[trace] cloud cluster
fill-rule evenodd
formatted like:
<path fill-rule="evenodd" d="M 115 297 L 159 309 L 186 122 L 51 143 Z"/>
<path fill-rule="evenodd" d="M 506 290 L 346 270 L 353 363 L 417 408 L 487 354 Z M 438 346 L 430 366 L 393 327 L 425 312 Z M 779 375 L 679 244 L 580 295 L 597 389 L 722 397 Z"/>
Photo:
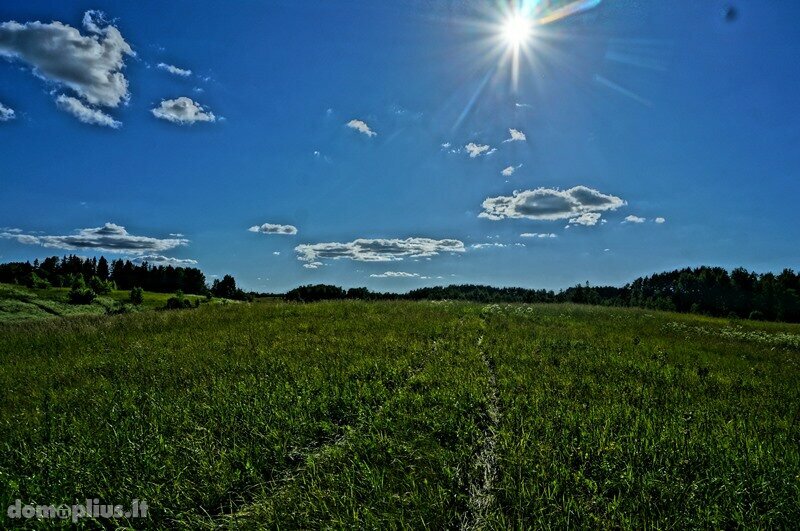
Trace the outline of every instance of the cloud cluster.
<path fill-rule="evenodd" d="M 304 267 L 317 268 L 321 263 L 322 259 L 349 259 L 358 261 L 373 262 L 398 261 L 408 257 L 429 257 L 444 252 L 465 252 L 464 242 L 452 239 L 444 239 L 440 240 L 425 238 L 410 237 L 406 239 L 357 239 L 351 242 L 344 243 L 334 242 L 298 245 L 295 249 L 299 261 L 307 262 Z"/>
<path fill-rule="evenodd" d="M 183 77 L 187 77 L 191 75 L 192 71 L 187 69 L 183 69 L 178 67 L 161 62 L 162 63 L 158 63 L 157 68 L 164 70 L 172 74 Z"/>
<path fill-rule="evenodd" d="M 663 217 L 656 217 L 654 220 L 654 222 L 658 224 L 662 224 L 665 223 L 666 219 Z"/>
<path fill-rule="evenodd" d="M 532 190 L 514 191 L 512 195 L 487 198 L 482 204 L 484 210 L 478 216 L 493 220 L 500 220 L 506 218 L 521 218 L 539 220 L 556 220 L 569 219 L 571 224 L 594 225 L 600 220 L 602 212 L 616 210 L 627 203 L 620 198 L 583 186 L 578 186 L 565 190 L 539 188 Z"/>
<path fill-rule="evenodd" d="M 346 126 L 370 137 L 376 136 L 378 134 L 370 128 L 364 121 L 357 119 L 353 119 L 346 124 Z"/>
<path fill-rule="evenodd" d="M 526 136 L 523 132 L 516 129 L 509 129 L 510 138 L 503 141 L 503 143 L 519 141 L 526 141 Z"/>
<path fill-rule="evenodd" d="M 22 61 L 30 65 L 36 75 L 44 79 L 68 86 L 89 104 L 116 107 L 129 98 L 128 82 L 122 72 L 126 56 L 136 55 L 117 29 L 105 21 L 102 14 L 96 11 L 87 11 L 82 23 L 89 35 L 82 35 L 79 30 L 60 22 L 43 23 L 36 21 L 23 24 L 11 21 L 0 24 L 0 55 Z"/>
<path fill-rule="evenodd" d="M 180 246 L 188 244 L 188 240 L 180 238 L 170 238 L 162 239 L 153 237 L 132 235 L 122 226 L 111 223 L 106 223 L 101 227 L 80 229 L 71 235 L 52 235 L 26 234 L 17 230 L 0 232 L 0 238 L 15 240 L 20 243 L 28 245 L 40 245 L 44 247 L 70 250 L 89 249 L 127 254 L 159 253 Z"/>
<path fill-rule="evenodd" d="M 198 262 L 192 259 L 180 259 L 172 257 L 168 257 L 161 255 L 142 255 L 133 259 L 133 262 L 140 263 L 146 262 L 152 265 L 168 265 L 185 267 L 186 266 L 195 266 Z"/>
<path fill-rule="evenodd" d="M 471 142 L 465 145 L 465 149 L 469 155 L 470 158 L 475 158 L 481 155 L 489 155 L 495 152 L 497 150 L 492 148 L 488 145 L 482 145 Z"/>
<path fill-rule="evenodd" d="M 182 125 L 190 125 L 199 122 L 216 122 L 216 117 L 212 112 L 208 111 L 188 97 L 177 97 L 179 98 L 163 100 L 158 107 L 151 109 L 152 114 L 158 118 Z"/>
<path fill-rule="evenodd" d="M 282 225 L 278 224 L 264 223 L 265 224 L 252 226 L 248 230 L 251 232 L 266 234 L 293 235 L 297 234 L 298 231 L 296 227 L 292 225 Z"/>
<path fill-rule="evenodd" d="M 0 103 L 0 122 L 8 121 L 14 119 L 16 115 L 14 110 L 7 107 Z"/>
<path fill-rule="evenodd" d="M 56 99 L 56 103 L 58 108 L 75 116 L 79 120 L 84 123 L 109 127 L 116 129 L 122 126 L 121 122 L 115 120 L 107 114 L 97 109 L 87 106 L 79 99 L 61 94 Z"/>

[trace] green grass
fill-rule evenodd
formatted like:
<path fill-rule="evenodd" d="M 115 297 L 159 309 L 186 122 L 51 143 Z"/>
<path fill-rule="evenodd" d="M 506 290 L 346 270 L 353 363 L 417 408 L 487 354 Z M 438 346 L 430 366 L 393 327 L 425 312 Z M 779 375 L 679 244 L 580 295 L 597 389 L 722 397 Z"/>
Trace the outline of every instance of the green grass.
<path fill-rule="evenodd" d="M 94 498 L 126 504 L 133 498 L 146 500 L 152 509 L 147 521 L 115 522 L 135 527 L 438 528 L 622 527 L 627 528 L 788 528 L 800 521 L 800 403 L 800 326 L 730 321 L 650 311 L 563 305 L 495 305 L 395 302 L 335 302 L 301 305 L 271 301 L 262 304 L 204 305 L 195 310 L 0 322 L 0 502 L 59 503 Z M 21 525 L 21 521 L 3 520 L 0 526 Z"/>

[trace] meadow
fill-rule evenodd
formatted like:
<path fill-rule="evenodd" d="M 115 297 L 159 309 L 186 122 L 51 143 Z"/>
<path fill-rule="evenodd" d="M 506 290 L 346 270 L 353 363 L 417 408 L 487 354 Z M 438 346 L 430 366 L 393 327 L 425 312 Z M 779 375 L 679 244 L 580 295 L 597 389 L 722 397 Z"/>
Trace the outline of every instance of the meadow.
<path fill-rule="evenodd" d="M 565 528 L 792 528 L 800 519 L 800 325 L 730 320 L 636 309 L 617 309 L 570 304 L 501 305 L 443 302 L 378 302 L 342 301 L 301 304 L 276 302 L 204 306 L 194 309 L 0 322 L 0 500 L 55 504 L 93 498 L 127 504 L 132 499 L 146 500 L 150 508 L 148 520 L 81 521 L 86 526 L 213 528 Z M 36 522 L 4 519 L 0 527 L 37 526 Z"/>

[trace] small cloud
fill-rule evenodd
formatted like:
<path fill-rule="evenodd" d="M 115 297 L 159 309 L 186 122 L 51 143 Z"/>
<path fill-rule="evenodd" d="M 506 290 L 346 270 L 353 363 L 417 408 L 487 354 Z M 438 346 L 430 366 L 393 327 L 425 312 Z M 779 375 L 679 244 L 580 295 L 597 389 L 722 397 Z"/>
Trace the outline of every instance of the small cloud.
<path fill-rule="evenodd" d="M 494 150 L 490 151 L 490 145 L 482 145 L 471 142 L 464 146 L 470 158 L 475 158 L 483 154 L 489 154 L 494 152 Z"/>
<path fill-rule="evenodd" d="M 199 94 L 204 93 L 205 89 L 204 89 L 201 87 L 193 87 L 192 91 Z"/>
<path fill-rule="evenodd" d="M 519 237 L 528 238 L 536 238 L 543 239 L 547 238 L 548 239 L 557 238 L 557 235 L 553 233 L 522 233 Z"/>
<path fill-rule="evenodd" d="M 654 220 L 654 222 L 658 224 L 662 224 L 666 222 L 666 219 L 663 217 L 656 217 Z"/>
<path fill-rule="evenodd" d="M 441 144 L 441 148 L 444 150 L 446 150 L 450 148 L 451 147 L 451 143 L 449 142 L 445 142 Z"/>
<path fill-rule="evenodd" d="M 470 247 L 474 249 L 493 248 L 491 247 L 502 248 L 507 247 L 507 245 L 502 243 L 493 242 L 491 243 L 484 243 L 472 244 Z"/>
<path fill-rule="evenodd" d="M 516 170 L 522 167 L 522 164 L 520 164 L 516 166 L 509 166 L 502 170 L 501 173 L 502 175 L 507 177 L 512 175 Z"/>
<path fill-rule="evenodd" d="M 521 103 L 517 102 L 516 104 L 515 102 L 515 107 L 520 108 L 533 108 L 533 106 L 529 104 L 525 103 Z"/>
<path fill-rule="evenodd" d="M 182 125 L 193 124 L 197 122 L 212 122 L 216 121 L 215 115 L 187 97 L 177 97 L 179 98 L 163 100 L 158 107 L 151 109 L 152 114 L 158 118 Z"/>
<path fill-rule="evenodd" d="M 115 120 L 107 114 L 99 110 L 89 107 L 76 98 L 61 94 L 56 99 L 56 103 L 58 108 L 75 116 L 80 121 L 84 123 L 103 126 L 117 129 L 122 126 L 121 122 Z"/>
<path fill-rule="evenodd" d="M 601 212 L 616 210 L 627 203 L 620 198 L 583 186 L 577 186 L 566 190 L 539 188 L 532 190 L 514 191 L 512 195 L 487 198 L 482 204 L 483 210 L 478 217 L 494 220 L 509 218 L 519 218 L 551 221 L 568 219 L 570 224 L 574 224 L 590 226 L 599 223 Z"/>
<path fill-rule="evenodd" d="M 10 121 L 16 117 L 15 111 L 12 109 L 7 107 L 0 103 L 0 122 Z"/>
<path fill-rule="evenodd" d="M 292 225 L 283 225 L 277 224 L 265 223 L 261 225 L 256 225 L 249 228 L 248 231 L 257 233 L 266 234 L 293 235 L 297 234 L 298 231 L 296 227 Z"/>
<path fill-rule="evenodd" d="M 464 244 L 460 240 L 448 239 L 438 240 L 427 238 L 410 237 L 405 239 L 357 239 L 353 241 L 344 243 L 338 242 L 330 242 L 298 245 L 295 249 L 299 261 L 317 263 L 324 259 L 336 260 L 341 259 L 348 259 L 356 261 L 371 262 L 399 261 L 405 258 L 428 258 L 445 252 L 456 253 L 465 251 Z"/>
<path fill-rule="evenodd" d="M 354 129 L 370 137 L 376 136 L 378 134 L 372 130 L 363 120 L 353 119 L 346 124 L 347 127 Z"/>
<path fill-rule="evenodd" d="M 187 77 L 191 75 L 192 71 L 187 69 L 183 69 L 172 65 L 167 64 L 163 63 L 158 63 L 157 67 L 170 73 L 179 76 L 183 77 Z"/>
<path fill-rule="evenodd" d="M 526 141 L 526 135 L 522 132 L 516 129 L 511 128 L 509 131 L 510 137 L 502 142 L 504 143 L 518 141 Z"/>
<path fill-rule="evenodd" d="M 303 264 L 303 267 L 309 269 L 317 269 L 323 265 L 323 263 L 322 262 L 314 261 L 315 262 L 311 262 Z"/>
<path fill-rule="evenodd" d="M 387 271 L 380 274 L 371 274 L 370 277 L 375 278 L 417 278 L 421 276 L 416 273 L 411 273 L 399 271 Z"/>
<path fill-rule="evenodd" d="M 585 212 L 574 218 L 569 219 L 568 223 L 570 224 L 586 226 L 595 226 L 601 218 L 601 214 L 596 212 Z"/>
<path fill-rule="evenodd" d="M 183 238 L 184 236 L 184 234 L 180 233 L 169 233 L 170 236 L 178 238 Z"/>
<path fill-rule="evenodd" d="M 636 216 L 634 215 L 629 215 L 625 217 L 625 219 L 621 222 L 624 223 L 634 223 L 638 224 L 643 223 L 647 220 L 645 218 Z"/>
<path fill-rule="evenodd" d="M 272 254 L 276 256 L 280 255 L 281 254 L 280 251 L 274 251 Z"/>

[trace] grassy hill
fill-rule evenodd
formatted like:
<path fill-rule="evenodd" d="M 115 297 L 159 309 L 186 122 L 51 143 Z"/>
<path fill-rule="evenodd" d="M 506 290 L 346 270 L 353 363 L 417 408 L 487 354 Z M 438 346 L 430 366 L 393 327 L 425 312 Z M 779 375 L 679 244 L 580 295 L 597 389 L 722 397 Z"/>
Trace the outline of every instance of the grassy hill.
<path fill-rule="evenodd" d="M 162 308 L 173 294 L 165 293 L 144 292 L 142 305 L 135 306 L 128 304 L 130 292 L 119 290 L 112 291 L 106 295 L 98 296 L 93 303 L 85 305 L 69 304 L 67 296 L 70 288 L 59 288 L 33 289 L 15 284 L 0 284 L 0 322 L 13 322 L 67 316 L 90 315 L 103 315 L 120 310 L 124 305 L 124 311 L 132 312 Z M 205 301 L 204 297 L 193 295 L 185 295 L 185 298 L 193 302 L 197 300 Z M 222 299 L 215 299 L 216 303 Z"/>
<path fill-rule="evenodd" d="M 33 320 L 0 325 L 0 499 L 55 503 L 94 498 L 121 503 L 145 499 L 151 508 L 148 520 L 116 523 L 137 527 L 393 527 L 470 528 L 551 527 L 792 528 L 800 519 L 800 365 L 800 325 L 732 321 L 652 311 L 568 305 L 488 305 L 440 302 L 352 302 L 203 305 L 195 310 Z"/>

